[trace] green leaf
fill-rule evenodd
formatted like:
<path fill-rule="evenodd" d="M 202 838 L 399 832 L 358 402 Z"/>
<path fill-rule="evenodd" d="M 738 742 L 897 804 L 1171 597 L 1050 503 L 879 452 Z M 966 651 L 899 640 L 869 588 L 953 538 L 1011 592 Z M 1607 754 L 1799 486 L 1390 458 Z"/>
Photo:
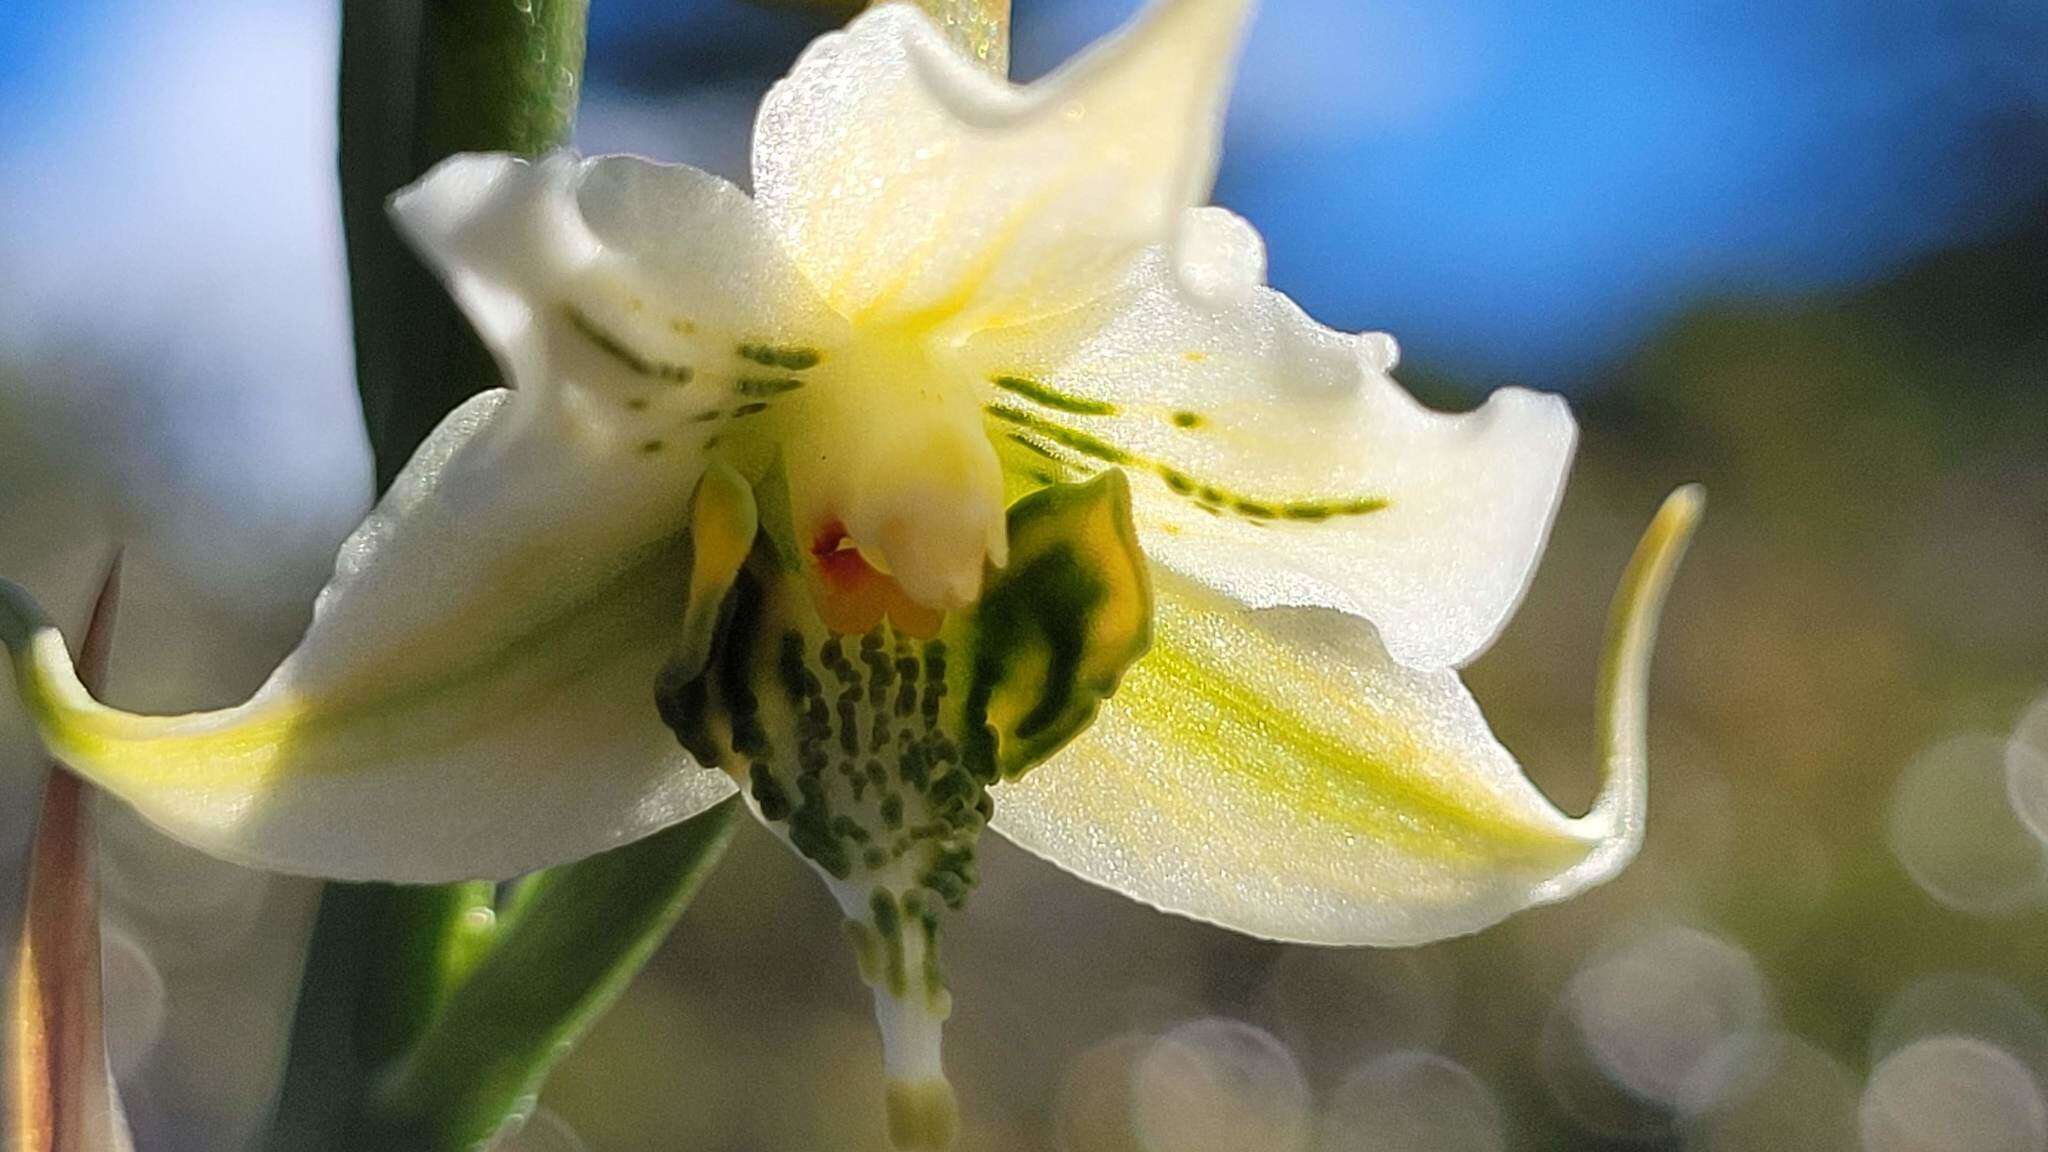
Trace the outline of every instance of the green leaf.
<path fill-rule="evenodd" d="M 739 807 L 735 798 L 685 823 L 625 847 L 538 875 L 516 890 L 488 948 L 452 992 L 380 1093 L 381 1126 L 388 1127 L 388 1146 L 433 1151 L 474 1148 L 528 1114 L 548 1072 L 616 999 L 663 940 L 726 848 Z"/>
<path fill-rule="evenodd" d="M 358 386 L 375 455 L 380 488 L 389 484 L 415 448 L 447 413 L 476 392 L 500 383 L 497 368 L 443 289 L 399 236 L 386 215 L 387 198 L 448 156 L 460 151 L 502 151 L 533 156 L 570 143 L 580 91 L 588 0 L 344 0 L 339 105 L 342 206 L 349 268 Z"/>
<path fill-rule="evenodd" d="M 274 1152 L 351 1152 L 379 1148 L 375 1123 L 364 1114 L 380 1071 L 414 1048 L 459 983 L 464 967 L 478 962 L 481 911 L 492 909 L 496 889 L 490 884 L 403 887 L 383 885 L 329 883 L 324 889 L 294 1022 L 284 1082 L 266 1146 Z"/>
<path fill-rule="evenodd" d="M 477 1147 L 526 1116 L 548 1073 L 616 999 L 663 940 L 725 850 L 739 806 L 734 799 L 661 833 L 582 862 L 537 874 L 500 893 L 494 916 L 487 917 L 489 885 L 410 887 L 334 884 L 326 889 L 280 1108 L 267 1145 L 274 1152 L 452 1152 Z"/>

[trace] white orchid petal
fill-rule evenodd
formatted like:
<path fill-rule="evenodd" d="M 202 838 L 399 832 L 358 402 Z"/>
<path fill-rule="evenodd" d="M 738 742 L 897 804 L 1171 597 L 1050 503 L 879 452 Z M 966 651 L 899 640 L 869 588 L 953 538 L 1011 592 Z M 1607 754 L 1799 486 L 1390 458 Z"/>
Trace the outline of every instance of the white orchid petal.
<path fill-rule="evenodd" d="M 755 134 L 755 192 L 801 266 L 836 309 L 862 323 L 897 326 L 956 322 L 966 331 L 1061 311 L 1110 287 L 1136 252 L 1169 236 L 1181 210 L 1204 200 L 1213 179 L 1231 67 L 1246 19 L 1247 0 L 1168 0 L 1043 83 L 1021 89 L 1005 84 L 956 51 L 914 6 L 886 3 L 815 43 L 765 101 Z"/>
<path fill-rule="evenodd" d="M 992 426 L 1083 471 L 1115 463 L 1132 471 L 1137 520 L 1148 555 L 1250 607 L 1327 607 L 1369 619 L 1396 661 L 1423 669 L 1459 665 L 1484 650 L 1508 619 L 1534 572 L 1559 502 L 1575 439 L 1575 426 L 1561 398 L 1505 388 L 1472 414 L 1452 415 L 1425 410 L 1385 374 L 1395 358 L 1391 342 L 1376 334 L 1347 335 L 1317 325 L 1284 296 L 1262 285 L 1263 253 L 1249 227 L 1218 209 L 1195 210 L 1180 248 L 1151 251 L 1118 294 L 1039 324 L 984 334 L 971 344 L 971 359 L 990 382 Z"/>
<path fill-rule="evenodd" d="M 501 155 L 460 155 L 445 161 L 392 200 L 393 218 L 440 274 L 517 388 L 556 395 L 575 411 L 581 435 L 632 442 L 732 402 L 735 380 L 761 371 L 761 353 L 840 343 L 845 327 L 811 291 L 752 201 L 732 184 L 697 170 L 620 156 L 585 159 L 559 152 L 534 163 Z"/>
<path fill-rule="evenodd" d="M 16 653 L 16 677 L 46 743 L 59 758 L 175 837 L 225 859 L 265 868 L 350 879 L 420 882 L 507 876 L 623 843 L 701 811 L 732 790 L 724 775 L 695 767 L 660 723 L 652 704 L 654 679 L 671 649 L 689 577 L 686 542 L 676 530 L 602 553 L 586 550 L 594 535 L 575 522 L 616 501 L 646 502 L 661 489 L 629 482 L 614 468 L 596 469 L 525 397 L 499 390 L 480 396 L 450 416 L 347 546 L 305 640 L 249 702 L 224 711 L 179 717 L 135 716 L 98 705 L 73 676 L 61 637 L 14 598 L 0 604 L 0 631 Z"/>
<path fill-rule="evenodd" d="M 482 394 L 449 417 L 342 551 L 306 639 L 247 704 L 189 717 L 137 717 L 100 706 L 77 684 L 61 639 L 11 587 L 0 612 L 24 697 L 53 752 L 171 833 L 218 856 L 274 869 L 356 879 L 424 881 L 504 876 L 611 847 L 695 814 L 732 790 L 723 774 L 696 768 L 658 719 L 655 679 L 681 639 L 690 573 L 687 523 L 708 437 L 742 419 L 741 387 L 762 349 L 832 340 L 836 329 L 740 192 L 704 174 L 631 162 L 457 157 L 396 201 L 397 216 L 442 274 L 518 387 Z"/>
<path fill-rule="evenodd" d="M 1161 908 L 1268 938 L 1328 944 L 1405 945 L 1475 931 L 1523 908 L 1564 899 L 1617 874 L 1642 843 L 1647 665 L 1661 602 L 1700 510 L 1698 492 L 1686 489 L 1667 502 L 1624 577 L 1603 659 L 1599 699 L 1607 784 L 1588 816 L 1567 819 L 1540 794 L 1494 737 L 1454 672 L 1408 669 L 1388 657 L 1364 622 L 1319 609 L 1243 609 L 1179 576 L 1155 571 L 1155 641 L 1091 728 L 1052 761 L 996 789 L 996 828 L 1014 841 L 1076 874 Z"/>

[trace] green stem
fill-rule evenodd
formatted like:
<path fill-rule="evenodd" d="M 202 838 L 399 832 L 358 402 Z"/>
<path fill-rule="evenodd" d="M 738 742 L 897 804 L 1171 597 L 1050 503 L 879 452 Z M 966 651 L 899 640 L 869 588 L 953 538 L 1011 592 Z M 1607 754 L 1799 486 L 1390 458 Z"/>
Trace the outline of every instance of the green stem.
<path fill-rule="evenodd" d="M 359 388 L 381 489 L 450 409 L 498 380 L 497 368 L 440 285 L 402 241 L 386 215 L 387 198 L 445 157 L 461 151 L 505 151 L 533 156 L 569 143 L 580 93 L 588 0 L 344 0 L 339 98 L 341 183 Z M 324 892 L 294 1026 L 293 1044 L 270 1146 L 300 1152 L 389 1146 L 364 1110 L 386 1070 L 418 1049 L 447 1004 L 490 964 L 492 884 L 413 888 L 332 884 Z M 691 887 L 717 853 L 708 847 L 679 880 Z M 631 932 L 624 943 L 652 948 Z"/>
<path fill-rule="evenodd" d="M 379 1071 L 401 1058 L 421 1039 L 451 988 L 458 960 L 473 942 L 470 914 L 480 900 L 489 908 L 493 885 L 404 887 L 334 883 L 324 889 L 293 1029 L 289 1060 L 269 1144 L 273 1152 L 355 1152 L 380 1147 L 375 1122 L 364 1113 Z"/>
<path fill-rule="evenodd" d="M 542 874 L 522 888 L 516 911 L 510 909 L 491 948 L 448 1001 L 382 1091 L 384 1110 L 395 1130 L 388 1147 L 446 1149 L 474 1148 L 510 1123 L 524 1119 L 553 1065 L 612 1004 L 670 931 L 727 846 L 740 808 L 736 797 L 686 823 L 617 850 Z"/>
<path fill-rule="evenodd" d="M 445 414 L 475 392 L 499 383 L 496 367 L 441 287 L 400 238 L 386 215 L 387 198 L 445 157 L 461 151 L 502 151 L 534 156 L 569 143 L 580 90 L 588 0 L 343 0 L 340 112 L 342 202 L 350 277 L 358 380 L 381 487 L 387 485 L 413 451 Z"/>

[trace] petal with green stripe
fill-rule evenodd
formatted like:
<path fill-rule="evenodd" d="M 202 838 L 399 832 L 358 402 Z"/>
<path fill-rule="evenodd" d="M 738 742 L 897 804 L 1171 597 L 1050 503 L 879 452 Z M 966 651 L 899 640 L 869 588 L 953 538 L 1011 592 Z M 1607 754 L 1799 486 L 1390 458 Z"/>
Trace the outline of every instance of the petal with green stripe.
<path fill-rule="evenodd" d="M 218 712 L 144 717 L 102 706 L 79 684 L 61 637 L 18 588 L 0 581 L 0 637 L 13 653 L 17 685 L 51 753 L 175 837 L 222 858 L 270 869 L 351 879 L 423 882 L 503 877 L 610 848 L 697 813 L 732 792 L 724 775 L 697 767 L 662 726 L 652 702 L 656 676 L 679 642 L 691 568 L 683 508 L 691 477 L 584 460 L 574 438 L 521 405 L 525 395 L 495 390 L 458 409 L 427 443 L 378 508 L 347 544 L 305 639 L 247 703 Z M 589 511 L 627 504 L 650 518 L 595 522 Z"/>
<path fill-rule="evenodd" d="M 1390 378 L 1395 349 L 1385 336 L 1344 334 L 1318 325 L 1284 296 L 1263 285 L 1263 251 L 1249 225 L 1215 208 L 1188 212 L 1178 245 L 1153 249 L 1114 294 L 1041 323 L 982 333 L 966 353 L 983 383 L 987 425 L 1013 476 L 1037 485 L 1119 466 L 1131 476 L 1140 539 L 1153 559 L 1250 607 L 1326 607 L 1366 618 L 1396 661 L 1420 668 L 1456 666 L 1480 653 L 1512 615 L 1544 547 L 1573 450 L 1576 427 L 1560 398 L 1504 388 L 1474 412 L 1448 415 L 1423 408 Z"/>
<path fill-rule="evenodd" d="M 1404 945 L 1475 931 L 1523 908 L 1559 900 L 1614 876 L 1641 844 L 1645 783 L 1646 674 L 1660 604 L 1700 508 L 1698 492 L 1685 489 L 1658 516 L 1623 581 L 1603 658 L 1600 700 L 1607 783 L 1588 815 L 1567 818 L 1537 790 L 1494 736 L 1454 672 L 1413 670 L 1390 658 L 1365 621 L 1323 609 L 1245 609 L 1181 576 L 1155 569 L 1155 639 L 1094 726 L 1046 764 L 995 789 L 995 829 L 1064 868 L 1154 906 L 1267 938 L 1328 944 Z"/>

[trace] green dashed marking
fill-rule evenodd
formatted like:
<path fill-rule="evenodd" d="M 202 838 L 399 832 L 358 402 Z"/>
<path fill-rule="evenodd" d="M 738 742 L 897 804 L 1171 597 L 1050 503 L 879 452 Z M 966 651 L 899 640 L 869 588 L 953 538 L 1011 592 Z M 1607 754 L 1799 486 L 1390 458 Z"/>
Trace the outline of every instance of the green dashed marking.
<path fill-rule="evenodd" d="M 790 377 L 741 377 L 736 383 L 737 392 L 742 396 L 755 397 L 772 397 L 800 389 L 804 386 L 803 381 Z"/>
<path fill-rule="evenodd" d="M 991 383 L 1001 389 L 1043 406 L 1074 415 L 1095 416 L 1114 416 L 1118 410 L 1113 404 L 1068 394 L 1027 378 L 1008 375 L 991 376 Z"/>
<path fill-rule="evenodd" d="M 1186 410 L 1180 410 L 1172 414 L 1172 422 L 1175 426 L 1184 429 L 1199 429 L 1208 423 L 1207 418 L 1197 412 Z"/>
<path fill-rule="evenodd" d="M 1115 465 L 1142 463 L 1129 453 L 1103 439 L 1047 421 L 1030 413 L 1001 405 L 991 405 L 985 409 L 989 415 L 1024 429 L 1084 455 Z"/>
<path fill-rule="evenodd" d="M 1379 496 L 1318 500 L 1266 500 L 1243 495 L 1200 480 L 1168 464 L 1141 458 L 1103 439 L 1003 405 L 989 405 L 985 410 L 990 416 L 1073 451 L 1111 465 L 1144 468 L 1154 473 L 1171 491 L 1216 514 L 1230 513 L 1255 521 L 1280 520 L 1318 522 L 1336 518 L 1369 514 L 1386 509 L 1390 501 Z M 1042 446 L 1013 432 L 1009 438 L 1041 455 L 1048 455 Z"/>
<path fill-rule="evenodd" d="M 1026 436 L 1012 433 L 1008 437 L 1011 441 L 1036 455 L 1057 463 L 1063 463 L 1059 457 L 1042 444 Z"/>
<path fill-rule="evenodd" d="M 1293 502 L 1279 506 L 1279 518 L 1307 521 L 1318 521 L 1339 517 L 1371 514 L 1389 508 L 1390 500 L 1378 497 L 1367 497 L 1347 500 Z"/>
<path fill-rule="evenodd" d="M 777 345 L 765 343 L 747 342 L 737 346 L 737 354 L 742 358 L 761 365 L 793 371 L 802 371 L 816 366 L 822 359 L 822 355 L 818 350 L 806 347 Z"/>
<path fill-rule="evenodd" d="M 687 384 L 695 377 L 692 367 L 662 361 L 645 356 L 594 321 L 573 304 L 563 304 L 563 311 L 573 327 L 590 342 L 636 374 L 677 384 Z"/>

